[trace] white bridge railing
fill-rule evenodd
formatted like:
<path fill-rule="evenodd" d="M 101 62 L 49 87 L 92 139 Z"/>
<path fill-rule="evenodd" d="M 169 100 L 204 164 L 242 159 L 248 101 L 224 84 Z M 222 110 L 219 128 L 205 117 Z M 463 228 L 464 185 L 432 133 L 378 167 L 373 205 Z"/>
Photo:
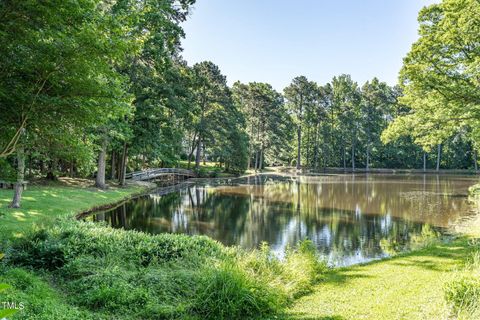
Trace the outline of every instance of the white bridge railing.
<path fill-rule="evenodd" d="M 154 169 L 148 169 L 148 170 L 129 173 L 125 175 L 125 178 L 137 181 L 140 181 L 154 179 L 161 176 L 170 175 L 175 175 L 193 177 L 197 176 L 193 171 L 185 169 L 173 168 L 158 168 Z"/>

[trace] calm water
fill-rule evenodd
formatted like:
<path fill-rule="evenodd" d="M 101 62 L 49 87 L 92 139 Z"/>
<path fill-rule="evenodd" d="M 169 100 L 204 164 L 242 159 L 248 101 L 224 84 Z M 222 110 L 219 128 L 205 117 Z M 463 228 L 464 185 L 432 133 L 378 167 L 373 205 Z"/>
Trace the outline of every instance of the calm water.
<path fill-rule="evenodd" d="M 105 221 L 115 227 L 144 231 L 154 234 L 166 232 L 207 235 L 227 245 L 238 245 L 244 248 L 255 248 L 264 241 L 268 242 L 274 251 L 280 255 L 286 247 L 294 245 L 300 240 L 308 238 L 316 244 L 321 255 L 333 265 L 349 265 L 387 256 L 393 252 L 407 249 L 433 233 L 444 233 L 460 219 L 474 212 L 467 200 L 467 189 L 478 180 L 473 176 L 401 175 L 343 175 L 301 176 L 264 174 L 256 177 L 229 180 L 207 184 L 191 184 L 168 194 L 154 193 L 129 201 L 112 210 L 98 213 L 91 217 L 95 221 Z"/>

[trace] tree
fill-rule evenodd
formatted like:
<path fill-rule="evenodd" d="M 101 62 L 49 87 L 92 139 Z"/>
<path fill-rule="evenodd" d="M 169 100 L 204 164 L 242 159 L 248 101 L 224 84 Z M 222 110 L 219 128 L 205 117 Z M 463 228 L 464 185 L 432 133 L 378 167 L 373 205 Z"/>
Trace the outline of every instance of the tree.
<path fill-rule="evenodd" d="M 112 13 L 117 21 L 122 21 L 124 26 L 129 32 L 124 35 L 135 43 L 135 49 L 128 53 L 125 63 L 120 64 L 117 69 L 129 79 L 129 91 L 133 96 L 134 114 L 123 121 L 130 127 L 129 133 L 122 135 L 115 143 L 121 146 L 118 151 L 119 166 L 118 170 L 120 183 L 124 185 L 128 159 L 135 161 L 135 165 L 139 167 L 145 166 L 149 163 L 176 163 L 181 147 L 183 128 L 190 115 L 188 108 L 192 104 L 191 73 L 186 64 L 179 56 L 181 50 L 180 39 L 185 35 L 179 24 L 186 20 L 191 6 L 196 1 L 192 0 L 148 0 L 139 2 L 134 0 L 118 0 L 112 8 Z"/>
<path fill-rule="evenodd" d="M 305 109 L 315 103 L 316 99 L 316 93 L 315 91 L 317 87 L 316 83 L 308 81 L 307 77 L 300 76 L 293 79 L 291 84 L 284 89 L 284 95 L 287 100 L 287 105 L 291 113 L 294 117 L 297 128 L 297 153 L 296 168 L 301 169 L 301 153 L 302 131 L 302 126 L 304 119 L 304 115 Z"/>
<path fill-rule="evenodd" d="M 375 77 L 371 82 L 367 81 L 361 88 L 361 113 L 360 118 L 365 148 L 365 162 L 366 170 L 369 171 L 372 161 L 371 156 L 372 150 L 379 150 L 382 148 L 380 138 L 381 133 L 387 124 L 388 116 L 392 115 L 393 108 L 396 103 L 394 92 L 386 83 L 380 81 Z"/>
<path fill-rule="evenodd" d="M 411 112 L 396 119 L 383 134 L 383 141 L 390 141 L 402 135 L 411 135 L 416 143 L 420 144 L 427 152 L 435 147 L 438 149 L 437 168 L 440 164 L 440 153 L 442 144 L 460 131 L 468 132 L 468 137 L 477 148 L 480 137 L 479 125 L 480 115 L 480 70 L 479 66 L 480 46 L 480 3 L 475 0 L 444 0 L 440 3 L 425 7 L 419 14 L 420 27 L 419 31 L 420 37 L 406 57 L 400 75 L 401 84 L 404 92 L 401 102 L 411 108 Z"/>
<path fill-rule="evenodd" d="M 215 145 L 215 133 L 222 129 L 224 121 L 233 103 L 230 90 L 227 85 L 225 76 L 221 74 L 220 68 L 211 62 L 206 61 L 193 65 L 194 75 L 195 113 L 196 143 L 196 154 L 195 169 L 199 170 L 202 146 L 205 150 L 205 144 Z M 220 138 L 225 137 L 222 134 Z"/>
<path fill-rule="evenodd" d="M 340 140 L 338 145 L 340 145 L 343 159 L 343 167 L 346 168 L 346 154 L 348 146 L 350 144 L 351 152 L 351 161 L 352 169 L 355 170 L 355 162 L 356 148 L 358 140 L 358 136 L 360 127 L 360 104 L 361 98 L 360 91 L 356 82 L 353 81 L 349 75 L 342 75 L 338 77 L 334 77 L 332 82 L 333 94 L 333 111 L 337 118 L 340 124 L 337 131 L 337 134 Z"/>
<path fill-rule="evenodd" d="M 0 152 L 5 156 L 17 149 L 18 179 L 12 207 L 18 207 L 20 203 L 23 178 L 25 141 L 23 139 L 29 131 L 42 132 L 58 123 L 67 123 L 73 127 L 86 127 L 103 122 L 112 111 L 127 108 L 129 98 L 125 93 L 123 86 L 123 79 L 114 69 L 111 62 L 122 57 L 123 39 L 117 36 L 116 24 L 106 15 L 101 2 L 92 0 L 70 1 L 55 0 L 41 3 L 9 1 L 3 1 L 0 5 L 0 15 L 5 22 L 0 25 L 1 56 L 0 67 L 2 71 L 0 78 L 0 126 L 6 130 L 2 135 L 2 144 L 7 146 Z"/>
<path fill-rule="evenodd" d="M 250 142 L 248 152 L 248 167 L 250 167 L 253 159 L 254 167 L 255 171 L 262 169 L 265 160 L 269 161 L 273 163 L 280 159 L 285 152 L 285 150 L 289 150 L 291 125 L 291 121 L 290 117 L 287 113 L 282 95 L 274 90 L 270 84 L 253 82 L 248 84 L 242 84 L 238 82 L 233 85 L 233 90 L 235 102 L 245 115 L 247 132 Z"/>

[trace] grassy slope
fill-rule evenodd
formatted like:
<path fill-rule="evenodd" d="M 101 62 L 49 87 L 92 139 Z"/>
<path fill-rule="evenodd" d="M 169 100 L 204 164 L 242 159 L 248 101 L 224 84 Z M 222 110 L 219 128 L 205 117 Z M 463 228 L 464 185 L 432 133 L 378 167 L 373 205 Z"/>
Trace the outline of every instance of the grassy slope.
<path fill-rule="evenodd" d="M 469 237 L 461 239 L 449 244 L 438 245 L 385 260 L 378 261 L 367 264 L 332 270 L 327 276 L 325 281 L 315 287 L 313 294 L 304 297 L 297 301 L 289 311 L 289 318 L 304 319 L 442 319 L 451 319 L 449 309 L 445 304 L 443 287 L 446 281 L 455 276 L 454 271 L 461 268 L 469 257 L 472 248 L 468 243 L 468 239 L 480 237 L 480 219 L 478 215 L 459 225 L 456 231 L 465 234 Z M 471 200 L 477 202 L 477 207 L 480 207 L 480 184 L 471 188 Z"/>
<path fill-rule="evenodd" d="M 85 181 L 65 180 L 64 181 L 46 186 L 31 186 L 24 194 L 21 209 L 11 209 L 7 208 L 13 196 L 13 190 L 6 190 L 0 189 L 0 241 L 13 237 L 18 237 L 34 225 L 48 223 L 59 217 L 71 216 L 94 207 L 116 202 L 135 194 L 144 191 L 147 187 L 137 186 L 129 186 L 125 188 L 110 187 L 106 192 L 85 185 Z M 46 280 L 30 271 L 19 269 L 12 269 L 6 272 L 0 271 L 0 282 L 21 283 L 20 288 L 8 290 L 18 299 L 14 301 L 22 301 L 28 309 L 30 314 L 49 314 L 47 318 L 59 320 L 77 318 L 90 319 L 90 314 L 66 303 L 63 295 L 52 287 Z M 15 320 L 24 318 L 25 314 L 21 312 L 14 316 Z M 34 317 L 26 317 L 30 319 L 38 319 Z"/>
<path fill-rule="evenodd" d="M 289 312 L 290 317 L 298 319 L 447 319 L 449 312 L 444 303 L 443 290 L 444 281 L 449 278 L 449 272 L 461 267 L 468 255 L 469 249 L 467 239 L 462 239 L 450 244 L 438 245 L 390 259 L 371 263 L 333 270 L 328 274 L 324 282 L 316 286 L 314 293 L 299 299 Z"/>
<path fill-rule="evenodd" d="M 72 186 L 69 186 L 70 180 L 66 180 L 49 186 L 33 186 L 23 193 L 22 205 L 22 209 L 9 209 L 8 205 L 11 201 L 13 194 L 13 190 L 8 190 L 0 189 L 0 238 L 15 236 L 20 236 L 24 231 L 35 223 L 46 223 L 51 221 L 55 218 L 65 216 L 72 216 L 77 213 L 99 206 L 119 201 L 135 193 L 139 193 L 145 189 L 145 187 L 137 186 L 131 186 L 124 188 L 111 187 L 105 191 L 99 190 L 91 187 L 81 186 L 76 183 Z"/>

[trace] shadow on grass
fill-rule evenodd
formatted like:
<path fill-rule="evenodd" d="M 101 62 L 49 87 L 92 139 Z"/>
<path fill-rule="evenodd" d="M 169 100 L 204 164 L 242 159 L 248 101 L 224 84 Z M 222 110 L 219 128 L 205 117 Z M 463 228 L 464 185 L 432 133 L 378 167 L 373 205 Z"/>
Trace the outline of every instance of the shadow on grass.
<path fill-rule="evenodd" d="M 341 316 L 337 315 L 327 316 L 317 316 L 319 317 L 309 315 L 305 313 L 299 313 L 297 314 L 289 314 L 284 317 L 280 317 L 280 319 L 285 320 L 291 319 L 294 320 L 344 320 L 345 318 Z"/>
<path fill-rule="evenodd" d="M 386 259 L 373 261 L 365 264 L 333 269 L 327 272 L 322 280 L 313 289 L 313 293 L 325 290 L 332 292 L 348 286 L 359 286 L 373 284 L 378 279 L 379 283 L 387 283 L 390 276 L 401 274 L 413 274 L 418 273 L 416 278 L 420 279 L 426 274 L 435 273 L 437 278 L 441 279 L 445 273 L 462 266 L 469 258 L 471 252 L 475 250 L 475 246 L 470 245 L 468 239 L 464 238 L 459 238 L 447 243 L 439 243 L 414 251 L 400 254 L 396 256 Z M 298 313 L 291 312 L 296 309 L 294 308 L 286 313 L 284 319 L 297 319 L 301 320 L 320 319 L 340 319 L 345 319 L 340 315 L 328 315 L 327 310 L 316 309 L 321 307 L 315 304 L 315 296 L 311 302 L 309 300 L 306 307 L 312 311 L 304 313 L 304 305 Z M 357 279 L 365 279 L 365 281 L 360 280 L 360 283 L 349 283 Z M 388 285 L 381 290 L 389 290 Z M 323 299 L 328 296 L 322 295 Z M 415 276 L 408 278 L 415 279 Z"/>
<path fill-rule="evenodd" d="M 333 269 L 325 274 L 325 277 L 317 285 L 321 285 L 326 283 L 343 285 L 350 280 L 361 278 L 373 278 L 374 276 L 365 272 L 365 267 L 381 264 L 386 264 L 399 267 L 399 272 L 402 272 L 401 267 L 415 267 L 438 272 L 443 272 L 453 268 L 464 263 L 473 249 L 473 247 L 468 244 L 468 240 L 464 238 L 460 238 L 449 243 L 441 243 L 411 252 L 404 253 L 385 259 L 372 261 L 368 263 Z"/>

